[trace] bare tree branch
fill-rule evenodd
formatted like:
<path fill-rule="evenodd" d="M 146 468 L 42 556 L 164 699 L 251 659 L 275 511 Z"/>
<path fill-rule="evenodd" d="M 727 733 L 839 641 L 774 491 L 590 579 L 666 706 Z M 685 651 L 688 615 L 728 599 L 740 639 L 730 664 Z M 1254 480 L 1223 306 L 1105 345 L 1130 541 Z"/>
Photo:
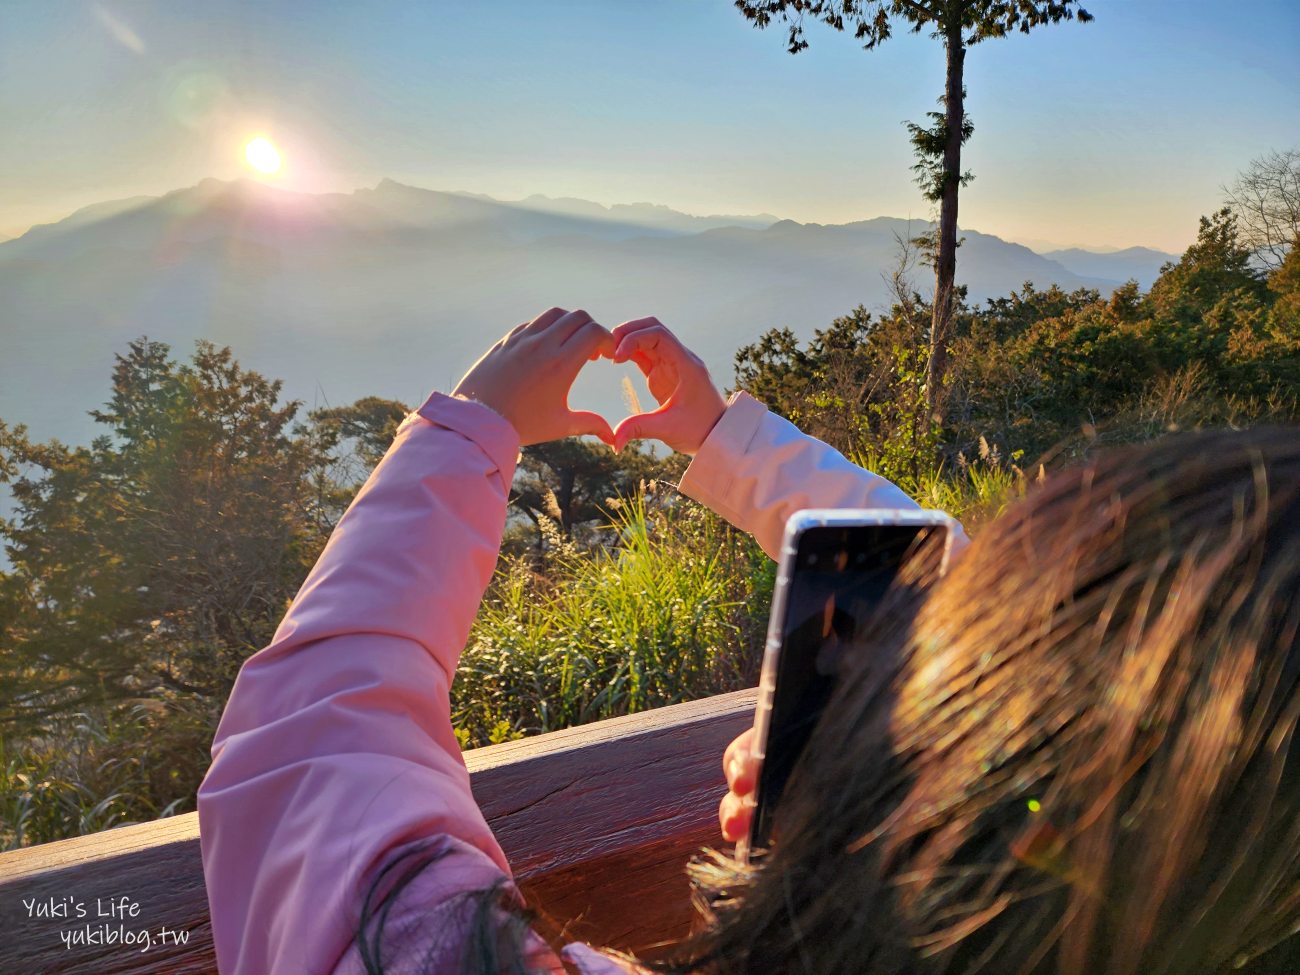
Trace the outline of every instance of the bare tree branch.
<path fill-rule="evenodd" d="M 1227 204 L 1237 217 L 1240 238 L 1259 262 L 1271 270 L 1280 267 L 1300 233 L 1300 148 L 1281 151 L 1274 151 L 1253 160 L 1230 187 L 1221 187 Z"/>

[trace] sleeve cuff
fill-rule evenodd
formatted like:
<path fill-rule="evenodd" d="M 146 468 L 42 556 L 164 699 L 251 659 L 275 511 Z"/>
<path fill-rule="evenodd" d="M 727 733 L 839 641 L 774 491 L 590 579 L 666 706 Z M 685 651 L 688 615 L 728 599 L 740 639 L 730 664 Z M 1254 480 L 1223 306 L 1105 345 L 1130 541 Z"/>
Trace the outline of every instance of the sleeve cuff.
<path fill-rule="evenodd" d="M 519 436 L 512 424 L 489 407 L 479 402 L 435 392 L 414 413 L 432 423 L 460 434 L 481 447 L 496 467 L 501 478 L 504 491 L 509 492 L 520 451 Z"/>
<path fill-rule="evenodd" d="M 744 391 L 736 391 L 730 399 L 727 408 L 684 473 L 678 487 L 683 494 L 710 507 L 724 506 L 735 476 L 738 462 L 748 450 L 768 410 L 762 403 Z"/>

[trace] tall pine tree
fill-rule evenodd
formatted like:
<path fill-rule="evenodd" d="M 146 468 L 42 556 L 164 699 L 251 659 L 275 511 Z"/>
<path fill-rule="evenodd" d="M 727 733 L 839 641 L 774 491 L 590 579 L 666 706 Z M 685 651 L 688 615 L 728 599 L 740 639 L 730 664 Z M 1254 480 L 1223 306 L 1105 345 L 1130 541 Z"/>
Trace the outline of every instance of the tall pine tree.
<path fill-rule="evenodd" d="M 943 393 L 954 306 L 959 188 L 972 178 L 961 171 L 961 147 L 974 131 L 965 113 L 964 61 L 968 46 L 1015 31 L 1026 33 L 1041 25 L 1074 19 L 1084 22 L 1094 18 L 1074 0 L 736 0 L 736 7 L 759 28 L 767 27 L 775 17 L 789 26 L 788 44 L 791 54 L 807 48 L 803 28 L 806 17 L 820 21 L 839 31 L 850 30 L 868 51 L 890 38 L 896 26 L 916 34 L 929 28 L 932 37 L 944 43 L 947 59 L 943 112 L 931 113 L 932 126 L 909 125 L 912 141 L 918 155 L 918 179 L 927 198 L 939 204 L 939 222 L 934 257 L 936 281 L 932 314 L 927 385 L 930 412 L 937 423 L 943 422 Z"/>

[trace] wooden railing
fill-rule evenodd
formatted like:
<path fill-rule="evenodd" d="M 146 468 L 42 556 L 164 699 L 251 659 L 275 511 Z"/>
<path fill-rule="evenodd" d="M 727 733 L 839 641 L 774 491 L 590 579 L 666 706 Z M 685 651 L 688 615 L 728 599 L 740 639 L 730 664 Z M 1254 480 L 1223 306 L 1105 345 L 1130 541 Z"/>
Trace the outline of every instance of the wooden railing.
<path fill-rule="evenodd" d="M 565 921 L 570 939 L 642 951 L 681 936 L 692 915 L 682 867 L 692 852 L 718 842 L 716 808 L 723 789 L 721 757 L 725 745 L 751 722 L 756 692 L 743 691 L 466 752 L 474 792 L 507 855 L 530 903 L 555 920 Z M 188 815 L 0 854 L 0 975 L 121 975 L 125 973 L 211 973 L 216 971 L 199 848 L 197 814 Z M 122 898 L 139 905 L 137 914 L 120 922 L 127 930 L 149 929 L 153 941 L 148 950 L 119 944 L 65 947 L 61 934 L 94 922 L 95 904 Z M 70 917 L 33 917 L 35 904 L 68 905 Z M 159 944 L 163 927 L 186 939 Z M 88 904 L 91 918 L 78 919 L 75 904 Z"/>

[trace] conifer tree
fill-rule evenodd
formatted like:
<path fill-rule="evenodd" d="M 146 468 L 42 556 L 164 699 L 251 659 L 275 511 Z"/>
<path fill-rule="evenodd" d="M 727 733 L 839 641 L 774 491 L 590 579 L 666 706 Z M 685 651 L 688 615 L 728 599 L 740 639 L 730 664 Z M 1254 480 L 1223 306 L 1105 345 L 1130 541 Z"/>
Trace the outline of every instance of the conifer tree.
<path fill-rule="evenodd" d="M 930 113 L 932 126 L 908 125 L 918 157 L 917 178 L 927 198 L 939 204 L 939 222 L 934 257 L 936 283 L 932 313 L 927 385 L 929 408 L 936 423 L 943 423 L 943 390 L 947 369 L 948 346 L 954 309 L 959 188 L 973 177 L 961 171 L 961 147 L 974 130 L 965 112 L 964 60 L 968 46 L 1015 31 L 1028 33 L 1037 26 L 1074 19 L 1084 22 L 1094 18 L 1074 0 L 736 0 L 736 7 L 759 28 L 767 27 L 775 18 L 789 26 L 788 44 L 791 54 L 807 48 L 803 28 L 806 17 L 822 22 L 839 31 L 851 30 L 867 51 L 889 39 L 896 27 L 915 33 L 930 29 L 932 37 L 943 42 L 948 60 L 942 112 Z"/>

